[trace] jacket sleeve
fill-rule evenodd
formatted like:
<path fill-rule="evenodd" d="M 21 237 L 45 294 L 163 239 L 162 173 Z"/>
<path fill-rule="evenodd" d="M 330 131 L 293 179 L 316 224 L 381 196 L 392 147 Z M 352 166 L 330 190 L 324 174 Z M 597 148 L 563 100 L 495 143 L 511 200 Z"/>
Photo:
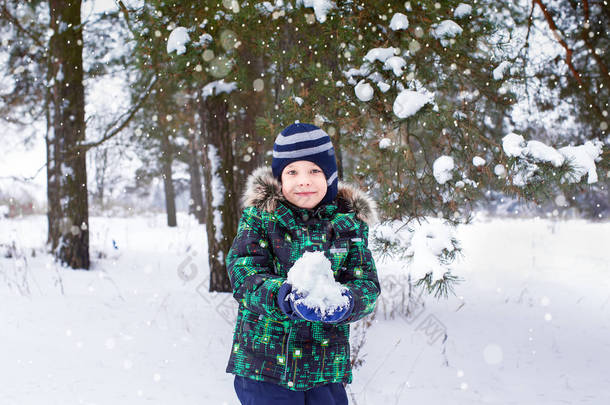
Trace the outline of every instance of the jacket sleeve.
<path fill-rule="evenodd" d="M 361 221 L 357 237 L 351 238 L 349 251 L 345 264 L 346 269 L 342 273 L 338 281 L 350 289 L 353 296 L 354 302 L 353 310 L 350 316 L 340 323 L 349 323 L 357 321 L 369 314 L 375 309 L 376 301 L 381 291 L 380 285 L 378 280 L 376 267 L 371 252 L 368 247 L 368 225 Z"/>
<path fill-rule="evenodd" d="M 237 234 L 226 257 L 226 265 L 233 292 L 233 297 L 248 310 L 280 320 L 286 320 L 287 316 L 281 311 L 276 301 L 279 289 L 286 278 L 273 274 L 272 268 L 273 264 L 269 250 L 269 242 L 262 228 L 261 212 L 255 206 L 244 209 L 238 225 Z"/>

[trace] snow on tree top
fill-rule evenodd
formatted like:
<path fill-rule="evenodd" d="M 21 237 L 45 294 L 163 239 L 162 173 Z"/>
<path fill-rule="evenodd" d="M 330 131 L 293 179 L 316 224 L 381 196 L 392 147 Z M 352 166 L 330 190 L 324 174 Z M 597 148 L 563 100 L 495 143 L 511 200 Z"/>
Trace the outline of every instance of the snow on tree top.
<path fill-rule="evenodd" d="M 432 282 L 443 278 L 445 272 L 452 272 L 451 266 L 454 261 L 446 254 L 454 251 L 458 248 L 453 227 L 445 223 L 441 218 L 426 217 L 418 220 L 411 220 L 406 228 L 403 220 L 388 221 L 377 225 L 373 230 L 373 237 L 380 240 L 384 240 L 396 246 L 397 251 L 404 252 L 408 261 L 408 265 L 403 267 L 415 280 L 421 279 L 430 273 L 432 277 Z"/>
<path fill-rule="evenodd" d="M 269 15 L 273 12 L 274 12 L 277 6 L 277 3 L 275 6 L 266 0 L 265 2 L 258 3 L 253 6 L 262 14 L 265 15 Z"/>
<path fill-rule="evenodd" d="M 271 2 L 267 1 L 260 3 L 255 4 L 255 8 L 263 15 L 271 15 L 274 20 L 280 17 L 285 16 L 286 11 L 292 11 L 293 9 L 292 4 L 289 2 L 285 5 L 283 0 L 275 0 L 275 4 L 271 4 Z"/>
<path fill-rule="evenodd" d="M 177 27 L 172 30 L 169 36 L 167 43 L 167 52 L 171 53 L 175 50 L 179 56 L 186 52 L 186 44 L 191 41 L 187 31 L 186 27 Z"/>
<path fill-rule="evenodd" d="M 200 45 L 204 46 L 209 44 L 213 42 L 213 38 L 210 34 L 206 33 L 200 35 L 199 40 L 196 45 Z"/>
<path fill-rule="evenodd" d="M 386 60 L 394 55 L 399 52 L 399 48 L 390 47 L 386 48 L 374 48 L 368 51 L 364 58 L 366 60 L 372 64 L 375 60 L 378 60 L 385 63 Z"/>
<path fill-rule="evenodd" d="M 377 85 L 381 91 L 383 93 L 387 92 L 390 88 L 391 87 L 389 84 L 379 81 L 381 82 L 377 82 Z"/>
<path fill-rule="evenodd" d="M 379 72 L 374 72 L 369 75 L 366 77 L 370 80 L 375 83 L 382 81 L 383 81 L 384 78 L 383 77 Z"/>
<path fill-rule="evenodd" d="M 406 62 L 402 57 L 398 56 L 392 56 L 385 61 L 384 65 L 384 69 L 387 70 L 392 70 L 395 76 L 399 77 L 403 75 L 403 71 L 402 69 L 406 66 Z"/>
<path fill-rule="evenodd" d="M 559 153 L 556 149 L 538 141 L 532 140 L 527 143 L 527 144 L 522 153 L 525 155 L 530 156 L 537 160 L 550 162 L 556 167 L 560 166 L 565 162 L 565 157 Z"/>
<path fill-rule="evenodd" d="M 237 89 L 237 85 L 236 82 L 232 82 L 228 83 L 224 82 L 224 78 L 220 80 L 214 81 L 207 84 L 202 90 L 201 94 L 204 99 L 208 97 L 208 96 L 217 95 L 221 93 L 229 93 Z"/>
<path fill-rule="evenodd" d="M 434 94 L 427 91 L 414 91 L 405 89 L 399 93 L 393 105 L 393 111 L 396 116 L 400 118 L 406 118 L 411 116 L 418 112 L 425 104 L 433 103 Z"/>
<path fill-rule="evenodd" d="M 462 120 L 467 118 L 466 114 L 461 111 L 456 111 L 453 113 L 453 117 L 457 119 Z"/>
<path fill-rule="evenodd" d="M 433 25 L 434 29 L 432 30 L 432 34 L 435 38 L 439 39 L 448 37 L 451 38 L 455 37 L 461 34 L 463 30 L 457 23 L 451 20 L 445 20 L 440 23 Z"/>
<path fill-rule="evenodd" d="M 556 167 L 561 166 L 567 158 L 574 170 L 566 174 L 561 181 L 572 183 L 579 182 L 584 175 L 588 173 L 588 183 L 590 184 L 598 181 L 595 162 L 600 160 L 603 146 L 599 140 L 587 141 L 584 145 L 563 147 L 558 150 L 539 141 L 532 140 L 526 143 L 521 135 L 511 133 L 502 138 L 503 149 L 507 156 L 522 159 L 522 169 L 517 173 L 513 179 L 513 184 L 520 186 L 524 186 L 538 167 L 532 162 L 547 162 L 552 164 Z"/>
<path fill-rule="evenodd" d="M 513 133 L 509 133 L 508 135 L 504 136 L 502 140 L 503 148 L 504 152 L 510 157 L 516 157 L 520 155 L 525 145 L 524 138 L 520 135 Z"/>
<path fill-rule="evenodd" d="M 485 159 L 482 158 L 478 156 L 476 156 L 472 158 L 473 165 L 477 167 L 482 166 L 486 163 Z"/>
<path fill-rule="evenodd" d="M 326 21 L 327 15 L 330 10 L 336 7 L 335 3 L 331 1 L 327 0 L 296 0 L 296 6 L 302 5 L 305 7 L 312 8 L 314 9 L 314 13 L 318 22 L 323 23 Z"/>
<path fill-rule="evenodd" d="M 461 34 L 463 30 L 458 24 L 451 20 L 445 20 L 438 24 L 433 24 L 431 32 L 432 36 L 440 40 L 442 45 L 445 46 L 447 45 L 446 38 L 453 38 Z"/>
<path fill-rule="evenodd" d="M 574 172 L 566 174 L 562 180 L 572 183 L 579 182 L 584 175 L 588 173 L 588 184 L 596 183 L 598 179 L 595 162 L 601 160 L 601 155 L 603 147 L 603 143 L 598 140 L 594 140 L 592 141 L 586 141 L 585 144 L 577 146 L 568 146 L 559 149 L 559 152 L 568 159 L 574 168 Z"/>
<path fill-rule="evenodd" d="M 503 146 L 505 153 L 509 156 L 514 157 L 527 156 L 537 161 L 548 162 L 552 163 L 556 167 L 560 166 L 564 163 L 565 159 L 556 149 L 538 141 L 533 140 L 525 143 L 523 137 L 514 133 L 510 133 L 503 138 Z"/>
<path fill-rule="evenodd" d="M 303 296 L 294 302 L 303 304 L 310 308 L 319 310 L 323 314 L 331 314 L 340 307 L 346 307 L 349 303 L 348 298 L 342 295 L 347 288 L 335 281 L 330 262 L 325 256 L 323 252 L 319 251 L 317 252 L 305 252 L 302 257 L 298 259 L 288 273 L 287 280 L 293 287 L 293 291 Z"/>
<path fill-rule="evenodd" d="M 443 155 L 436 159 L 433 165 L 433 174 L 436 180 L 439 184 L 443 184 L 450 180 L 453 177 L 452 172 L 455 166 L 453 158 L 449 156 Z"/>
<path fill-rule="evenodd" d="M 390 147 L 391 145 L 391 139 L 387 138 L 384 137 L 384 138 L 380 140 L 379 144 L 379 148 L 382 149 L 386 149 Z"/>
<path fill-rule="evenodd" d="M 499 80 L 503 79 L 504 74 L 511 65 L 511 63 L 507 61 L 503 61 L 494 69 L 492 73 L 494 80 Z"/>
<path fill-rule="evenodd" d="M 343 71 L 344 76 L 348 78 L 348 83 L 352 85 L 356 85 L 356 80 L 352 77 L 357 76 L 367 76 L 370 72 L 370 66 L 369 64 L 365 62 L 360 68 L 361 69 L 351 68 L 347 71 Z"/>
<path fill-rule="evenodd" d="M 472 11 L 472 6 L 468 4 L 462 3 L 461 3 L 455 8 L 454 13 L 454 17 L 457 18 L 461 18 L 470 15 Z"/>
<path fill-rule="evenodd" d="M 445 273 L 449 270 L 447 262 L 442 259 L 443 255 L 447 252 L 452 252 L 456 249 L 453 242 L 455 238 L 454 232 L 451 226 L 444 223 L 442 219 L 436 218 L 426 218 L 424 221 L 412 223 L 413 232 L 410 245 L 405 253 L 412 258 L 409 267 L 411 275 L 417 279 L 422 278 L 428 273 L 431 273 L 432 279 L 434 281 L 442 279 Z"/>
<path fill-rule="evenodd" d="M 389 27 L 393 30 L 397 31 L 395 30 L 407 29 L 409 25 L 408 21 L 407 16 L 401 13 L 395 13 L 392 18 Z"/>
<path fill-rule="evenodd" d="M 355 87 L 355 93 L 359 100 L 366 102 L 366 101 L 370 101 L 373 97 L 374 92 L 372 86 L 368 83 L 363 80 L 361 80 Z"/>
<path fill-rule="evenodd" d="M 506 174 L 506 170 L 504 166 L 502 164 L 498 164 L 494 166 L 494 174 L 495 174 L 500 177 L 504 176 Z"/>
<path fill-rule="evenodd" d="M 354 68 L 351 68 L 347 71 L 343 72 L 346 77 L 361 76 L 368 74 L 368 71 Z"/>

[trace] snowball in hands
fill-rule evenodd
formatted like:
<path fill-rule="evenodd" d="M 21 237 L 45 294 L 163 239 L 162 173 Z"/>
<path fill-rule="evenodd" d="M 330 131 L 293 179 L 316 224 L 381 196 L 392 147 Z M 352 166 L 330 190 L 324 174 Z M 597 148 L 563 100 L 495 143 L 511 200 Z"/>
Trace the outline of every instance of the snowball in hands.
<path fill-rule="evenodd" d="M 302 257 L 298 259 L 288 273 L 287 280 L 292 286 L 293 290 L 293 294 L 296 293 L 295 300 L 295 304 L 299 303 L 303 304 L 312 309 L 319 310 L 322 316 L 332 314 L 340 308 L 346 308 L 349 304 L 349 298 L 341 294 L 348 289 L 335 281 L 331 267 L 331 263 L 325 256 L 323 252 L 305 252 Z"/>

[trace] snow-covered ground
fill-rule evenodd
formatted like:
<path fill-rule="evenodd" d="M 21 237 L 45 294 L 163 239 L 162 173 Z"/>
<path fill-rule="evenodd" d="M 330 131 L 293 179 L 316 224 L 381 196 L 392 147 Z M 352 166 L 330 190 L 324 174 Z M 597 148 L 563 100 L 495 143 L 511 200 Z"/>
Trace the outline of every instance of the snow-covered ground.
<path fill-rule="evenodd" d="M 93 271 L 73 271 L 59 268 L 40 250 L 46 238 L 46 217 L 38 216 L 12 220 L 0 219 L 0 404 L 238 404 L 232 388 L 232 376 L 224 372 L 230 349 L 234 304 L 229 294 L 207 294 L 207 262 L 205 228 L 186 216 L 179 216 L 179 229 L 166 228 L 164 215 L 132 218 L 90 218 Z M 457 230 L 466 256 L 459 266 L 464 282 L 456 287 L 457 297 L 439 301 L 427 297 L 422 311 L 412 318 L 390 318 L 381 304 L 366 339 L 364 365 L 354 371 L 354 382 L 348 388 L 354 404 L 610 404 L 610 268 L 610 225 L 582 221 L 554 222 L 543 220 L 481 220 Z M 400 279 L 405 264 L 377 260 L 380 276 L 385 284 Z M 5 256 L 10 250 L 14 240 L 18 258 Z M 386 303 L 395 298 L 387 288 L 383 297 Z"/>

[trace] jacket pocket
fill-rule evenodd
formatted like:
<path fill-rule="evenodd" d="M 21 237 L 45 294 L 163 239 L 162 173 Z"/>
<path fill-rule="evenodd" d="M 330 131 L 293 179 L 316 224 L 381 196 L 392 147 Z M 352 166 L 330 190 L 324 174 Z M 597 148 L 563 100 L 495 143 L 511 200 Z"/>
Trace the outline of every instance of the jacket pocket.
<path fill-rule="evenodd" d="M 326 252 L 327 257 L 331 263 L 332 271 L 336 279 L 344 264 L 349 252 L 350 244 L 350 238 L 341 238 L 333 241 Z"/>
<path fill-rule="evenodd" d="M 350 347 L 348 342 L 344 342 L 336 344 L 332 343 L 322 345 L 316 347 L 312 357 L 317 358 L 318 362 L 312 372 L 311 378 L 315 381 L 324 382 L 333 382 L 348 381 L 351 374 L 350 351 Z"/>
<path fill-rule="evenodd" d="M 349 324 L 337 324 L 339 325 L 324 323 L 315 322 L 317 323 L 312 323 L 311 330 L 312 341 L 314 345 L 341 345 L 349 342 Z"/>
<path fill-rule="evenodd" d="M 267 359 L 274 359 L 281 354 L 286 338 L 284 323 L 275 320 L 267 316 L 259 314 L 246 310 L 242 319 L 239 331 L 239 339 L 245 350 L 251 355 L 257 357 L 263 357 Z"/>

